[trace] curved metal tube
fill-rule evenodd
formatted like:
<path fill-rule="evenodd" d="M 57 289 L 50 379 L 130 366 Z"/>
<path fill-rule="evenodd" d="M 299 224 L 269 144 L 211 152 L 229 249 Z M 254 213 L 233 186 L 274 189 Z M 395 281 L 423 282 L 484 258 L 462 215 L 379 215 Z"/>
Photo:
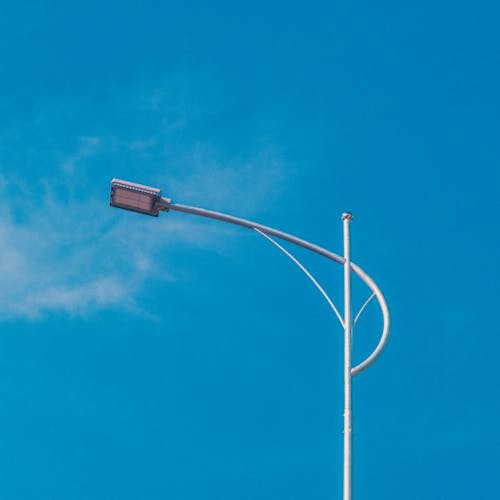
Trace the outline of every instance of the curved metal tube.
<path fill-rule="evenodd" d="M 351 263 L 351 267 L 354 273 L 358 275 L 373 292 L 377 298 L 382 312 L 384 325 L 380 340 L 373 352 L 361 363 L 352 368 L 351 372 L 353 376 L 356 376 L 373 364 L 382 352 L 388 340 L 390 325 L 390 316 L 388 307 L 385 299 L 381 291 L 376 284 L 360 267 L 353 263 Z"/>
<path fill-rule="evenodd" d="M 162 198 L 159 204 L 159 208 L 166 211 L 171 210 L 200 216 L 213 219 L 256 230 L 257 229 L 264 233 L 292 243 L 314 252 L 342 265 L 344 264 L 344 258 L 324 248 L 292 235 L 267 226 L 262 225 L 251 221 L 226 214 L 201 208 L 172 203 L 168 198 Z M 373 364 L 380 355 L 388 340 L 390 324 L 390 318 L 388 306 L 382 293 L 374 281 L 358 266 L 351 262 L 351 270 L 370 288 L 377 298 L 382 312 L 384 327 L 378 344 L 370 356 L 369 356 L 361 363 L 351 369 L 352 376 L 356 376 Z"/>
<path fill-rule="evenodd" d="M 375 296 L 375 293 L 372 293 L 368 299 L 367 299 L 358 312 L 353 322 L 353 328 L 368 305 Z"/>
<path fill-rule="evenodd" d="M 278 243 L 259 229 L 253 228 L 256 232 L 268 240 L 292 260 L 306 275 L 312 282 L 323 296 L 328 303 L 331 308 L 334 312 L 341 323 L 342 327 L 344 327 L 344 322 L 338 310 L 330 298 L 321 286 L 308 270 L 302 265 L 299 260 Z"/>
<path fill-rule="evenodd" d="M 324 256 L 340 264 L 344 265 L 344 258 L 319 246 L 292 235 L 261 224 L 256 223 L 251 221 L 215 211 L 194 207 L 179 204 L 169 203 L 167 198 L 162 198 L 166 208 L 170 210 L 182 212 L 222 221 L 251 229 L 258 229 L 267 234 L 275 236 L 279 238 L 290 242 L 307 249 Z"/>

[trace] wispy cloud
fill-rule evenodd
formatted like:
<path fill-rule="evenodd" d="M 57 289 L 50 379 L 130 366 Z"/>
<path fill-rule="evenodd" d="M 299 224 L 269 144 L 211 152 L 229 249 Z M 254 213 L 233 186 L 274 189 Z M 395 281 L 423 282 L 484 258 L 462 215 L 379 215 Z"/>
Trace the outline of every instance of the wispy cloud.
<path fill-rule="evenodd" d="M 282 164 L 278 155 L 270 149 L 257 151 L 252 157 L 245 160 L 239 159 L 229 159 L 223 160 L 218 152 L 210 145 L 198 143 L 186 157 L 175 161 L 172 173 L 165 175 L 165 183 L 184 200 L 206 205 L 220 209 L 231 210 L 250 216 L 257 214 L 260 208 L 266 201 L 270 202 L 276 198 L 282 190 L 284 175 Z"/>
<path fill-rule="evenodd" d="M 15 206 L 21 204 L 17 198 L 10 204 L 7 197 L 9 186 L 2 193 L 3 201 L 0 207 L 3 216 L 0 222 L 0 253 L 2 257 L 0 267 L 0 313 L 2 318 L 13 318 L 21 316 L 29 318 L 39 317 L 46 310 L 63 310 L 72 314 L 83 312 L 94 306 L 105 306 L 125 300 L 121 288 L 117 286 L 119 275 L 107 266 L 101 266 L 98 260 L 106 257 L 105 252 L 113 250 L 108 243 L 100 244 L 99 239 L 106 236 L 104 221 L 97 218 L 99 212 L 92 201 L 72 205 L 52 199 L 48 202 L 39 196 L 44 189 L 38 184 L 38 192 L 21 190 L 25 200 L 23 211 L 18 213 Z"/>
<path fill-rule="evenodd" d="M 0 130 L 0 319 L 26 318 L 36 319 L 51 311 L 77 316 L 105 308 L 125 308 L 136 311 L 142 310 L 137 298 L 151 279 L 175 280 L 175 275 L 161 256 L 171 241 L 222 251 L 220 234 L 230 229 L 201 223 L 194 218 L 180 216 L 150 220 L 137 216 L 125 217 L 107 206 L 107 194 L 111 177 L 117 176 L 166 188 L 179 202 L 235 212 L 239 215 L 255 216 L 264 202 L 275 198 L 282 188 L 283 170 L 278 154 L 268 145 L 247 149 L 244 155 L 227 155 L 215 143 L 197 138 L 180 145 L 178 138 L 202 115 L 199 103 L 190 107 L 184 97 L 164 83 L 163 87 L 133 88 L 114 93 L 118 102 L 112 103 L 129 117 L 127 124 L 106 123 L 92 129 L 88 124 L 91 116 L 88 103 L 64 97 L 64 106 L 51 101 L 40 103 L 33 112 L 37 131 L 56 131 L 48 135 L 34 135 L 32 125 L 24 129 L 21 121 L 15 121 L 15 130 Z M 80 127 L 85 133 L 71 136 L 59 144 L 68 117 L 60 110 L 68 108 L 73 116 L 84 116 L 86 121 Z M 32 143 L 28 152 L 24 152 L 25 134 Z M 158 231 L 165 235 L 165 242 L 158 246 Z M 94 117 L 97 123 L 101 109 L 96 109 Z M 29 166 L 39 168 L 33 172 Z"/>
<path fill-rule="evenodd" d="M 96 155 L 101 145 L 101 139 L 98 137 L 79 137 L 79 144 L 76 151 L 65 159 L 60 165 L 61 170 L 66 174 L 70 175 L 75 173 L 75 168 L 85 159 Z"/>

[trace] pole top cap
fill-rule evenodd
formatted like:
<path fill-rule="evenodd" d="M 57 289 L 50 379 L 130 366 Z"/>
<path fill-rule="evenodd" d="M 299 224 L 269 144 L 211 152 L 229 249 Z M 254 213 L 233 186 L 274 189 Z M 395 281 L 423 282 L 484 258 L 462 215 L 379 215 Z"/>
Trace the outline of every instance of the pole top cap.
<path fill-rule="evenodd" d="M 342 220 L 347 220 L 351 221 L 353 218 L 353 217 L 352 213 L 348 212 L 344 212 L 342 215 Z"/>

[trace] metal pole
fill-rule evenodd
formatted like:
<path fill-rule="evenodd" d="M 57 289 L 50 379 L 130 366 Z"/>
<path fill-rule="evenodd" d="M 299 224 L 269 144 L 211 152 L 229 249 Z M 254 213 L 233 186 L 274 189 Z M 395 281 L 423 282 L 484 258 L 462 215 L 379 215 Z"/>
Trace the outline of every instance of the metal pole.
<path fill-rule="evenodd" d="M 344 352 L 344 453 L 343 484 L 343 500 L 352 500 L 352 408 L 351 385 L 352 375 L 351 371 L 352 333 L 351 290 L 351 270 L 350 247 L 350 239 L 349 226 L 352 219 L 352 214 L 348 213 L 342 213 L 344 245 Z"/>

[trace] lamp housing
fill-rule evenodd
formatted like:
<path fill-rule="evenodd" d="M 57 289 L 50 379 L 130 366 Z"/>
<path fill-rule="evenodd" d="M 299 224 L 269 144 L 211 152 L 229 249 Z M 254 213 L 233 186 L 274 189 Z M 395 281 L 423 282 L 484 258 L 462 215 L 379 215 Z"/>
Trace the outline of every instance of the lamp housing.
<path fill-rule="evenodd" d="M 111 182 L 110 204 L 111 206 L 151 216 L 158 217 L 160 209 L 162 206 L 162 198 L 160 189 L 114 178 Z"/>

